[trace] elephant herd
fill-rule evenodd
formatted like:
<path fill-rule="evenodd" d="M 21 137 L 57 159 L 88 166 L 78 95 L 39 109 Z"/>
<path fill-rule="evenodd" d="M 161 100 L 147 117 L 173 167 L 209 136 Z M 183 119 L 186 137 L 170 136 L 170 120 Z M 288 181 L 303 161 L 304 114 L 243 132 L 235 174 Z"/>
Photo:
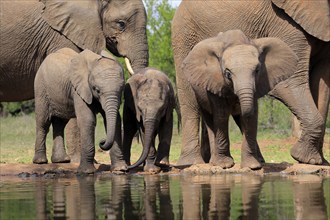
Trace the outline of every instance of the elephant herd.
<path fill-rule="evenodd" d="M 231 114 L 243 135 L 241 154 L 241 166 L 259 170 L 265 162 L 257 142 L 257 126 L 258 118 L 257 99 L 267 94 L 283 102 L 301 122 L 302 134 L 291 150 L 292 157 L 300 163 L 320 165 L 329 165 L 323 154 L 323 141 L 330 97 L 330 31 L 329 2 L 325 0 L 315 2 L 294 0 L 235 1 L 193 1 L 183 0 L 179 6 L 172 21 L 172 44 L 176 74 L 177 104 L 172 84 L 166 74 L 156 69 L 148 67 L 147 18 L 142 0 L 88 0 L 82 1 L 35 0 L 31 1 L 1 1 L 0 101 L 20 101 L 35 98 L 36 120 L 36 138 L 34 162 L 38 164 L 47 163 L 45 140 L 50 126 L 53 126 L 53 149 L 51 159 L 53 163 L 70 162 L 70 156 L 66 152 L 64 144 L 64 129 L 70 119 L 72 125 L 67 134 L 73 145 L 81 147 L 79 172 L 94 173 L 96 113 L 102 113 L 107 139 L 100 141 L 100 149 L 110 150 L 111 170 L 120 172 L 135 168 L 144 163 L 144 171 L 159 172 L 163 166 L 168 166 L 173 124 L 173 110 L 178 103 L 182 118 L 182 143 L 181 154 L 177 165 L 208 163 L 227 169 L 235 164 L 230 152 L 228 133 L 228 121 Z M 144 147 L 140 158 L 132 166 L 130 162 L 130 151 L 133 138 L 138 131 Z M 119 58 L 124 56 L 127 68 L 131 74 L 125 85 L 123 69 L 117 60 L 106 49 Z M 119 111 L 122 95 L 124 93 L 123 135 Z M 206 128 L 207 135 L 200 137 L 200 128 Z M 157 134 L 159 138 L 158 150 L 154 147 Z"/>

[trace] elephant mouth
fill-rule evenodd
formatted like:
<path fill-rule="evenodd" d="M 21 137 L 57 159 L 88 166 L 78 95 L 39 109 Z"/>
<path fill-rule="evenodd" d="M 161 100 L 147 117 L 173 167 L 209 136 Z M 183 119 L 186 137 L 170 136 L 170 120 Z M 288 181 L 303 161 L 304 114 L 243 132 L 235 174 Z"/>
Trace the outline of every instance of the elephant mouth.
<path fill-rule="evenodd" d="M 123 55 L 119 53 L 119 52 L 117 48 L 117 43 L 118 43 L 116 39 L 114 38 L 113 38 L 109 37 L 111 38 L 106 38 L 106 46 L 109 51 L 114 55 L 118 57 L 123 57 Z"/>

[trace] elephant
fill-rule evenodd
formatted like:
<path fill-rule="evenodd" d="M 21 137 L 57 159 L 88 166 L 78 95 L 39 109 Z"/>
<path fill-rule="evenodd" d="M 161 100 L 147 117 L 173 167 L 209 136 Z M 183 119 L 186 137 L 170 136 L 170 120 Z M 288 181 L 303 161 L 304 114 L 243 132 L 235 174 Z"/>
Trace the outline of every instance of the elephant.
<path fill-rule="evenodd" d="M 241 155 L 241 167 L 248 167 L 252 169 L 260 169 L 263 158 L 258 147 L 256 138 L 257 136 L 258 110 L 257 99 L 272 90 L 277 84 L 293 75 L 298 61 L 297 56 L 289 46 L 278 38 L 261 38 L 252 40 L 246 37 L 241 30 L 231 30 L 224 32 L 220 32 L 216 37 L 205 39 L 195 45 L 183 62 L 182 68 L 185 78 L 188 82 L 193 90 L 209 135 L 211 150 L 210 163 L 225 168 L 230 168 L 234 165 L 234 161 L 230 153 L 228 129 L 229 115 L 240 116 L 240 124 L 243 136 Z"/>
<path fill-rule="evenodd" d="M 87 49 L 79 53 L 69 48 L 63 48 L 49 55 L 41 65 L 36 75 L 35 84 L 36 135 L 35 148 L 35 154 L 33 159 L 33 163 L 40 164 L 47 163 L 45 139 L 51 124 L 53 128 L 53 145 L 51 161 L 54 163 L 63 162 L 69 162 L 71 158 L 65 153 L 64 140 L 64 129 L 70 118 L 77 118 L 82 147 L 80 164 L 78 168 L 78 173 L 95 173 L 94 163 L 95 149 L 94 144 L 96 120 L 96 113 L 100 113 L 103 117 L 106 130 L 106 139 L 100 142 L 101 149 L 111 149 L 111 160 L 112 170 L 117 171 L 125 171 L 127 168 L 123 155 L 121 136 L 121 122 L 119 111 L 121 97 L 124 87 L 124 79 L 123 70 L 120 64 L 107 52 L 101 52 L 102 56 L 94 53 Z"/>
<path fill-rule="evenodd" d="M 169 153 L 172 136 L 173 120 L 173 110 L 175 106 L 175 100 L 174 91 L 171 82 L 165 73 L 153 68 L 146 68 L 130 77 L 127 81 L 124 92 L 124 105 L 123 114 L 124 136 L 123 142 L 124 156 L 129 169 L 133 169 L 146 161 L 144 168 L 144 171 L 149 172 L 159 172 L 162 166 L 169 166 Z M 130 152 L 133 138 L 139 130 L 143 145 L 143 150 L 141 155 L 137 162 L 131 165 L 130 164 Z M 158 152 L 156 152 L 155 145 L 155 139 L 158 134 L 159 139 Z"/>
<path fill-rule="evenodd" d="M 65 47 L 70 48 L 78 52 L 87 49 L 99 54 L 106 47 L 114 56 L 124 57 L 130 71 L 137 71 L 148 66 L 148 45 L 146 33 L 146 12 L 142 0 L 85 0 L 73 1 L 51 0 L 31 0 L 29 1 L 1 1 L 0 49 L 0 101 L 22 101 L 34 98 L 33 84 L 36 73 L 40 65 L 47 55 Z M 69 138 L 72 147 L 79 146 L 78 138 L 73 140 Z M 75 136 L 74 129 L 69 131 L 67 137 Z M 70 123 L 71 127 L 75 128 L 76 123 Z M 71 157 L 76 157 L 74 148 Z"/>
<path fill-rule="evenodd" d="M 240 1 L 193 1 L 183 0 L 177 9 L 172 22 L 172 44 L 176 73 L 176 79 L 179 103 L 182 114 L 182 149 L 177 165 L 182 165 L 206 163 L 202 153 L 206 147 L 200 145 L 200 109 L 194 92 L 184 75 L 182 68 L 182 63 L 194 46 L 202 40 L 216 36 L 220 32 L 224 32 L 228 30 L 240 29 L 245 35 L 251 39 L 267 37 L 275 37 L 280 39 L 288 45 L 298 57 L 298 62 L 296 70 L 292 76 L 276 85 L 268 94 L 285 104 L 301 123 L 302 133 L 298 140 L 291 149 L 291 156 L 300 163 L 320 165 L 329 164 L 323 155 L 323 141 L 325 130 L 325 123 L 329 106 L 330 93 L 329 60 L 330 38 L 329 25 L 329 2 L 325 0 L 316 1 L 282 0 Z"/>

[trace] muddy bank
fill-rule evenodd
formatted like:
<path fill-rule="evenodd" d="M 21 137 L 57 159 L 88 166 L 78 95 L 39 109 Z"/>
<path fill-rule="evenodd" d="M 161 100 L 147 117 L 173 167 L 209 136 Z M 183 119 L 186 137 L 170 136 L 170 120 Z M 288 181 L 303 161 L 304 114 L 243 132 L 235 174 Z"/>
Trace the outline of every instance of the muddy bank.
<path fill-rule="evenodd" d="M 291 175 L 302 174 L 316 174 L 324 176 L 330 176 L 330 166 L 320 166 L 300 164 L 278 163 L 266 163 L 261 170 L 253 171 L 249 169 L 241 169 L 239 164 L 237 164 L 233 167 L 229 169 L 223 169 L 220 167 L 203 164 L 194 165 L 187 167 L 180 167 L 172 166 L 167 170 L 162 171 L 161 174 L 173 174 L 208 175 L 212 175 L 228 173 L 254 173 L 258 175 L 271 174 Z M 0 178 L 11 177 L 13 176 L 24 177 L 42 176 L 47 177 L 66 177 L 75 175 L 79 164 L 73 163 L 68 163 L 66 164 L 44 164 L 40 165 L 34 164 L 0 164 Z M 111 166 L 107 164 L 94 164 L 97 170 L 97 174 L 111 173 Z M 129 172 L 128 174 L 148 174 L 143 172 L 141 167 Z"/>

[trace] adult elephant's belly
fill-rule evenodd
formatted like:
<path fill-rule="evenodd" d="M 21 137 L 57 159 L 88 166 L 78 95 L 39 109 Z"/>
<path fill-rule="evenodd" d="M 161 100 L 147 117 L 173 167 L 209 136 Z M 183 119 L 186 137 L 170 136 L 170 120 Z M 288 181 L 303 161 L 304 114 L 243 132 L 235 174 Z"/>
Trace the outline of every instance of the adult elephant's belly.
<path fill-rule="evenodd" d="M 16 101 L 22 101 L 32 99 L 34 98 L 34 82 L 35 74 L 20 74 L 16 73 L 22 71 L 6 71 L 6 72 L 2 69 L 1 68 L 0 77 L 0 101 L 9 101 L 7 102 Z"/>

